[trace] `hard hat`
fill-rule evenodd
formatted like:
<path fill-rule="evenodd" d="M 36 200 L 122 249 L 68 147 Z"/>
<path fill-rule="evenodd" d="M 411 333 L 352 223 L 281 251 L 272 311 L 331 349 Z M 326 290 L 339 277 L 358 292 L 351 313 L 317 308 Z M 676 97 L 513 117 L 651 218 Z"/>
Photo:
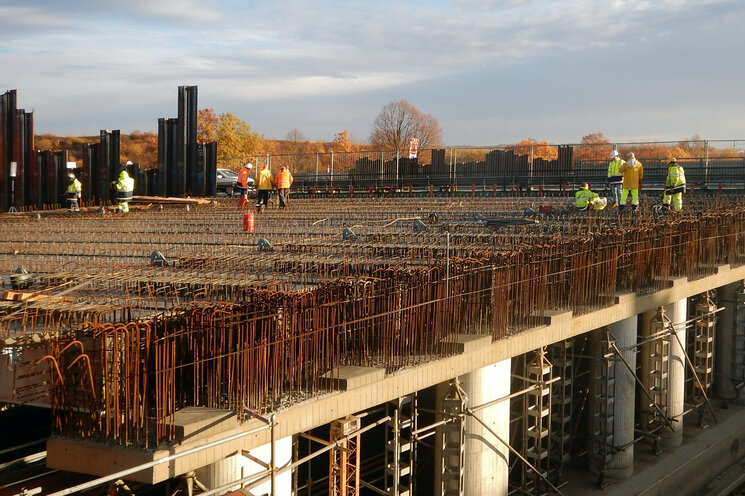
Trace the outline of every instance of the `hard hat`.
<path fill-rule="evenodd" d="M 246 168 L 251 169 L 252 169 L 253 165 L 250 163 L 246 163 L 245 166 Z"/>
<path fill-rule="evenodd" d="M 132 166 L 133 164 L 133 162 L 128 160 L 125 164 L 125 166 Z"/>
<path fill-rule="evenodd" d="M 617 150 L 613 150 L 610 154 L 610 158 L 612 159 L 618 156 L 619 154 Z"/>
<path fill-rule="evenodd" d="M 672 157 L 674 158 L 671 158 L 668 162 L 668 164 L 676 164 L 677 162 L 676 158 Z"/>
<path fill-rule="evenodd" d="M 76 177 L 75 176 L 74 172 L 70 171 L 68 174 L 68 178 L 72 179 Z"/>

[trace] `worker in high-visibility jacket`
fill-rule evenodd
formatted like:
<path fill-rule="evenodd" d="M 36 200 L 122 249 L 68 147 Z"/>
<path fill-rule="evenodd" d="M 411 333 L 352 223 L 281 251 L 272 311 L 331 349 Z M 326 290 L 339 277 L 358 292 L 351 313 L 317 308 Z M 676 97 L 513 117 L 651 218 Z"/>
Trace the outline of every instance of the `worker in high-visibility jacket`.
<path fill-rule="evenodd" d="M 678 164 L 676 159 L 672 158 L 668 163 L 668 173 L 666 179 L 666 188 L 663 195 L 663 204 L 666 208 L 670 208 L 671 200 L 673 210 L 678 211 L 682 210 L 682 195 L 685 190 L 686 182 L 684 170 L 682 166 Z"/>
<path fill-rule="evenodd" d="M 274 180 L 267 164 L 261 164 L 261 170 L 257 175 L 256 185 L 257 197 L 256 210 L 259 211 L 268 208 L 269 195 L 274 186 Z"/>
<path fill-rule="evenodd" d="M 588 183 L 583 183 L 582 187 L 575 193 L 575 204 L 578 210 L 584 211 L 588 209 L 588 205 L 593 210 L 601 210 L 605 208 L 607 204 L 607 199 L 598 195 L 597 193 L 591 191 Z"/>
<path fill-rule="evenodd" d="M 643 167 L 641 162 L 636 159 L 634 153 L 629 153 L 626 162 L 620 166 L 619 171 L 623 176 L 622 191 L 620 205 L 620 209 L 624 209 L 626 205 L 629 194 L 632 196 L 631 202 L 632 210 L 636 210 L 639 205 L 639 190 L 643 176 Z"/>
<path fill-rule="evenodd" d="M 132 199 L 134 190 L 135 181 L 129 174 L 126 167 L 133 164 L 129 160 L 126 165 L 123 167 L 117 180 L 111 184 L 116 191 L 117 207 L 117 211 L 124 213 L 129 213 L 129 203 Z"/>
<path fill-rule="evenodd" d="M 287 167 L 282 166 L 275 179 L 275 183 L 279 196 L 279 208 L 286 208 L 288 203 L 289 198 L 290 188 L 294 178 Z"/>
<path fill-rule="evenodd" d="M 71 170 L 68 175 L 71 182 L 68 186 L 66 193 L 66 197 L 68 204 L 68 211 L 79 211 L 79 203 L 82 193 L 82 186 L 81 182 L 77 179 L 75 173 Z"/>
<path fill-rule="evenodd" d="M 625 164 L 625 160 L 621 159 L 617 150 L 613 150 L 610 155 L 611 161 L 609 162 L 607 174 L 610 193 L 610 197 L 613 207 L 619 207 L 622 189 L 623 176 L 620 171 L 621 165 Z"/>
<path fill-rule="evenodd" d="M 250 175 L 252 174 L 253 165 L 250 163 L 246 163 L 239 172 L 237 181 L 237 185 L 240 191 L 243 198 L 247 198 L 247 194 Z"/>

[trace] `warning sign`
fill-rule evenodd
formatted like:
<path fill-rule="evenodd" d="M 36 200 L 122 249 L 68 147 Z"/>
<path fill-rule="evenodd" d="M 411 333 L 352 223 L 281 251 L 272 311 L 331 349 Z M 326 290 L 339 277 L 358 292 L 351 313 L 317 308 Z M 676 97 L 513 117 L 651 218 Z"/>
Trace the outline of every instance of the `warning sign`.
<path fill-rule="evenodd" d="M 419 143 L 419 139 L 417 138 L 411 138 L 410 140 L 410 144 L 409 159 L 413 159 L 417 158 Z"/>

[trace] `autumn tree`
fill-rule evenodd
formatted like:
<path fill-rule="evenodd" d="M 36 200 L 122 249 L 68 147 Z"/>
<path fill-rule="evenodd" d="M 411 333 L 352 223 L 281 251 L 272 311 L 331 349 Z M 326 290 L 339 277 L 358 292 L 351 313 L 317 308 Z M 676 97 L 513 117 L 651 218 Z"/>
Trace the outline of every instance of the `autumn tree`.
<path fill-rule="evenodd" d="M 338 133 L 334 136 L 333 147 L 333 151 L 342 152 L 348 152 L 355 151 L 355 146 L 349 137 L 346 129 Z"/>
<path fill-rule="evenodd" d="M 216 138 L 211 141 L 217 141 L 218 159 L 222 159 L 248 156 L 258 154 L 263 152 L 263 139 L 261 135 L 251 129 L 249 125 L 229 112 L 220 114 L 216 130 Z"/>
<path fill-rule="evenodd" d="M 546 160 L 555 160 L 558 156 L 558 152 L 555 146 L 551 145 L 545 141 L 540 142 L 533 138 L 527 138 L 529 139 L 524 139 L 517 144 L 507 148 L 513 150 L 516 154 L 525 155 L 532 155 L 533 159 L 540 158 Z"/>
<path fill-rule="evenodd" d="M 389 102 L 374 120 L 370 138 L 371 144 L 382 148 L 389 149 L 401 154 L 408 150 L 410 138 L 419 138 L 419 149 L 437 147 L 442 145 L 442 131 L 436 118 L 431 115 L 422 112 L 405 100 Z"/>
<path fill-rule="evenodd" d="M 198 111 L 197 122 L 197 141 L 205 143 L 217 141 L 218 135 L 218 130 L 220 122 L 220 118 L 215 112 L 214 108 L 207 108 Z"/>
<path fill-rule="evenodd" d="M 147 169 L 157 167 L 158 141 L 158 134 L 151 132 L 143 132 L 136 130 L 129 135 L 123 134 L 120 137 L 120 154 L 123 160 L 130 160 L 134 163 L 139 164 L 140 168 Z"/>

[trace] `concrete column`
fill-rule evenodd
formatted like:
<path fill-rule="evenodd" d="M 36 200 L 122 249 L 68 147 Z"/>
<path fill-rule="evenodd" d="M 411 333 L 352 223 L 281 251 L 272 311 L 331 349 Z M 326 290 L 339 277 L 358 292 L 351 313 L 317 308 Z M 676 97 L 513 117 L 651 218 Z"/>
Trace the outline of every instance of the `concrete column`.
<path fill-rule="evenodd" d="M 737 302 L 736 293 L 742 283 L 736 282 L 717 289 L 718 306 L 725 308 L 718 315 L 715 340 L 715 365 L 714 388 L 717 395 L 724 399 L 734 399 L 736 395 L 735 386 L 731 378 L 733 374 L 732 365 L 732 353 L 734 349 L 734 335 L 736 323 L 736 310 Z"/>
<path fill-rule="evenodd" d="M 466 423 L 464 490 L 464 496 L 506 496 L 508 492 L 508 472 L 509 450 L 477 421 L 467 416 Z M 510 394 L 511 378 L 511 360 L 508 359 L 459 377 L 461 388 L 467 394 L 467 407 L 475 407 Z M 504 442 L 509 442 L 510 401 L 506 400 L 476 412 L 476 416 L 489 426 Z M 437 411 L 442 410 L 442 401 L 449 388 L 449 384 L 443 383 L 437 386 Z M 439 487 L 440 473 L 435 474 L 436 487 Z M 436 458 L 442 454 L 437 449 L 435 454 Z M 436 461 L 435 466 L 440 466 Z"/>
<path fill-rule="evenodd" d="M 686 335 L 685 322 L 687 318 L 687 299 L 682 299 L 665 306 L 665 313 L 675 327 L 678 340 L 670 334 L 670 351 L 667 399 L 668 403 L 667 416 L 672 419 L 672 426 L 673 430 L 665 429 L 661 437 L 661 446 L 666 449 L 682 445 L 683 435 L 683 418 L 685 390 L 685 382 L 686 372 L 688 368 L 685 356 Z"/>
<path fill-rule="evenodd" d="M 213 489 L 243 478 L 265 471 L 266 469 L 242 454 L 237 453 L 224 459 L 199 469 L 195 471 L 197 479 L 209 489 Z M 274 495 L 271 490 L 272 484 L 270 479 L 251 489 L 251 494 L 266 494 L 273 496 L 292 495 L 292 471 L 288 470 L 276 477 L 274 487 Z M 275 467 L 281 468 L 292 463 L 292 435 L 275 441 Z M 271 443 L 250 450 L 250 455 L 268 464 L 271 459 Z M 243 486 L 237 484 L 229 490 L 236 490 Z"/>
<path fill-rule="evenodd" d="M 615 323 L 611 324 L 610 329 L 618 349 L 622 351 L 622 358 L 630 366 L 631 371 L 618 357 L 615 366 L 615 391 L 613 437 L 615 447 L 624 447 L 624 450 L 614 454 L 606 469 L 606 476 L 613 478 L 625 478 L 633 475 L 634 448 L 633 442 L 635 437 L 634 430 L 636 380 L 631 370 L 635 371 L 636 365 L 637 322 L 638 317 L 634 316 Z"/>

